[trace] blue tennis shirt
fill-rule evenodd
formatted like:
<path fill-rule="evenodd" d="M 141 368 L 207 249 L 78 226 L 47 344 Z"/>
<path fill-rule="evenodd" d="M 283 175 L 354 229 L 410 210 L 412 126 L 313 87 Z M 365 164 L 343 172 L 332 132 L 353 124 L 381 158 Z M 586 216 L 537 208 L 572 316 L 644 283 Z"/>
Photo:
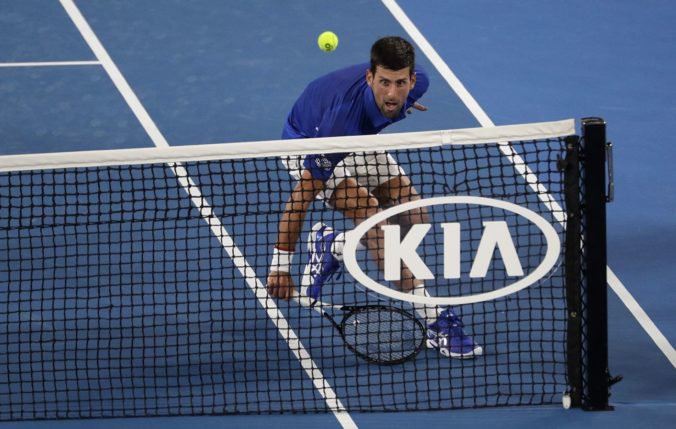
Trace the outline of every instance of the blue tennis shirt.
<path fill-rule="evenodd" d="M 383 115 L 376 104 L 373 93 L 366 80 L 366 71 L 370 67 L 370 63 L 362 63 L 334 71 L 311 82 L 297 100 L 287 118 L 282 135 L 282 139 L 342 136 L 376 134 L 392 123 L 400 121 L 406 117 L 406 112 L 429 88 L 429 80 L 423 69 L 416 67 L 416 83 L 398 116 L 391 119 Z M 335 165 L 348 154 L 328 154 L 318 159 L 309 156 L 305 158 L 304 165 L 312 171 L 315 178 L 327 180 Z"/>

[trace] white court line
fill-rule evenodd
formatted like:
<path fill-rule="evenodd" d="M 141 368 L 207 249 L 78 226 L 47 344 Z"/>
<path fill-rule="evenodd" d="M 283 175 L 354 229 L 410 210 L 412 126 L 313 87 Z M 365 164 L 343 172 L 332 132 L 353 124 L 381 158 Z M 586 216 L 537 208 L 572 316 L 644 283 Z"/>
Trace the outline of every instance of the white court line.
<path fill-rule="evenodd" d="M 482 127 L 491 127 L 495 125 L 492 121 L 474 98 L 467 90 L 450 68 L 408 17 L 395 0 L 381 0 L 395 18 L 419 47 L 477 120 Z M 674 349 L 666 338 L 620 281 L 608 267 L 608 284 L 625 305 L 658 347 L 666 356 L 676 369 L 676 358 Z M 532 173 L 527 168 L 523 171 L 519 170 L 531 187 L 538 190 L 538 195 L 547 195 L 543 201 L 551 209 L 556 209 L 558 205 L 549 195 L 536 178 L 534 183 Z M 504 150 L 507 146 L 501 145 L 502 152 L 513 162 L 524 165 L 516 153 Z M 562 216 L 557 216 L 557 220 L 563 221 Z M 540 194 L 543 189 L 546 194 Z"/>
<path fill-rule="evenodd" d="M 249 264 L 222 223 L 213 214 L 211 206 L 191 179 L 183 166 L 179 164 L 172 164 L 171 167 L 185 191 L 189 194 L 194 205 L 200 209 L 200 213 L 222 245 L 256 296 L 260 304 L 267 312 L 269 317 L 285 340 L 319 393 L 321 394 L 339 422 L 345 429 L 357 427 L 323 374 L 286 320 L 274 301 L 268 294 L 264 284 L 258 279 L 254 270 Z M 168 143 L 155 124 L 79 10 L 72 0 L 59 0 L 87 43 L 101 63 L 115 85 L 155 145 L 159 147 L 169 147 Z"/>
<path fill-rule="evenodd" d="M 651 337 L 673 366 L 676 368 L 676 352 L 667 339 L 657 327 L 644 310 L 640 306 L 612 270 L 608 266 L 607 270 L 608 282 L 612 289 L 627 307 L 643 328 Z"/>
<path fill-rule="evenodd" d="M 49 67 L 72 66 L 85 66 L 98 65 L 102 64 L 98 61 L 54 61 L 52 62 L 16 62 L 0 63 L 0 68 L 30 67 Z"/>

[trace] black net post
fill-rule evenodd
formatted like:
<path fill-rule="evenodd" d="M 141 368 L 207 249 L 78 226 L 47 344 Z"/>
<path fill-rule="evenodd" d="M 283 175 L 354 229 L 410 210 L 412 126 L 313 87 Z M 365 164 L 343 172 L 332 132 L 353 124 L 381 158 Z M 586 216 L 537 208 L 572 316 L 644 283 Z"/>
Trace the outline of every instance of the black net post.
<path fill-rule="evenodd" d="M 586 363 L 586 389 L 582 405 L 589 410 L 605 410 L 612 409 L 608 403 L 609 396 L 608 341 L 607 276 L 606 220 L 606 122 L 600 118 L 582 118 L 582 158 L 584 174 L 582 203 L 584 220 L 583 264 L 585 268 L 586 288 L 585 294 L 586 352 L 584 359 Z"/>
<path fill-rule="evenodd" d="M 580 141 L 579 136 L 571 136 L 566 138 L 566 152 L 565 159 L 559 159 L 559 169 L 564 172 L 564 191 L 566 206 L 566 246 L 565 250 L 567 327 L 567 367 L 568 389 L 565 393 L 570 399 L 571 406 L 578 407 L 582 406 L 582 396 L 583 382 L 581 357 L 583 353 L 582 341 L 581 268 L 581 214 L 580 181 L 580 163 L 579 159 Z"/>

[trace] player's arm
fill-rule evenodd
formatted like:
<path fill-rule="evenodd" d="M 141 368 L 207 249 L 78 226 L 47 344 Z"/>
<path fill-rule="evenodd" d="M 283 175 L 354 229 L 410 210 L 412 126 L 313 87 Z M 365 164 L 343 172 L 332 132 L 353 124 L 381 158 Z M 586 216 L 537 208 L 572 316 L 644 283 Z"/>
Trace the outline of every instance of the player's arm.
<path fill-rule="evenodd" d="M 316 196 L 324 187 L 324 182 L 313 178 L 308 170 L 302 170 L 301 178 L 297 183 L 288 200 L 280 220 L 278 228 L 278 237 L 274 250 L 273 259 L 267 281 L 268 292 L 275 297 L 285 299 L 290 299 L 294 286 L 290 273 L 291 260 L 300 234 L 304 218 L 310 205 Z"/>

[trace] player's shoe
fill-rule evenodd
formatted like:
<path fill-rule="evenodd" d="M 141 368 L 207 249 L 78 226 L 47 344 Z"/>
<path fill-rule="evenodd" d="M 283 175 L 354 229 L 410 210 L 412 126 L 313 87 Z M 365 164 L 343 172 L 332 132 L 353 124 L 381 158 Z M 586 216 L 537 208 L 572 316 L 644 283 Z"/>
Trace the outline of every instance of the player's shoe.
<path fill-rule="evenodd" d="M 465 334 L 462 321 L 450 308 L 440 313 L 436 321 L 428 325 L 426 343 L 427 347 L 437 349 L 443 356 L 461 359 L 469 359 L 481 355 L 483 352 L 482 347 L 475 342 L 472 337 Z"/>
<path fill-rule="evenodd" d="M 308 262 L 301 283 L 302 288 L 306 291 L 307 295 L 314 299 L 318 299 L 320 295 L 322 286 L 339 270 L 341 266 L 340 262 L 336 259 L 331 250 L 334 239 L 338 233 L 326 225 L 320 222 L 315 224 L 309 234 L 307 247 L 308 251 Z"/>

